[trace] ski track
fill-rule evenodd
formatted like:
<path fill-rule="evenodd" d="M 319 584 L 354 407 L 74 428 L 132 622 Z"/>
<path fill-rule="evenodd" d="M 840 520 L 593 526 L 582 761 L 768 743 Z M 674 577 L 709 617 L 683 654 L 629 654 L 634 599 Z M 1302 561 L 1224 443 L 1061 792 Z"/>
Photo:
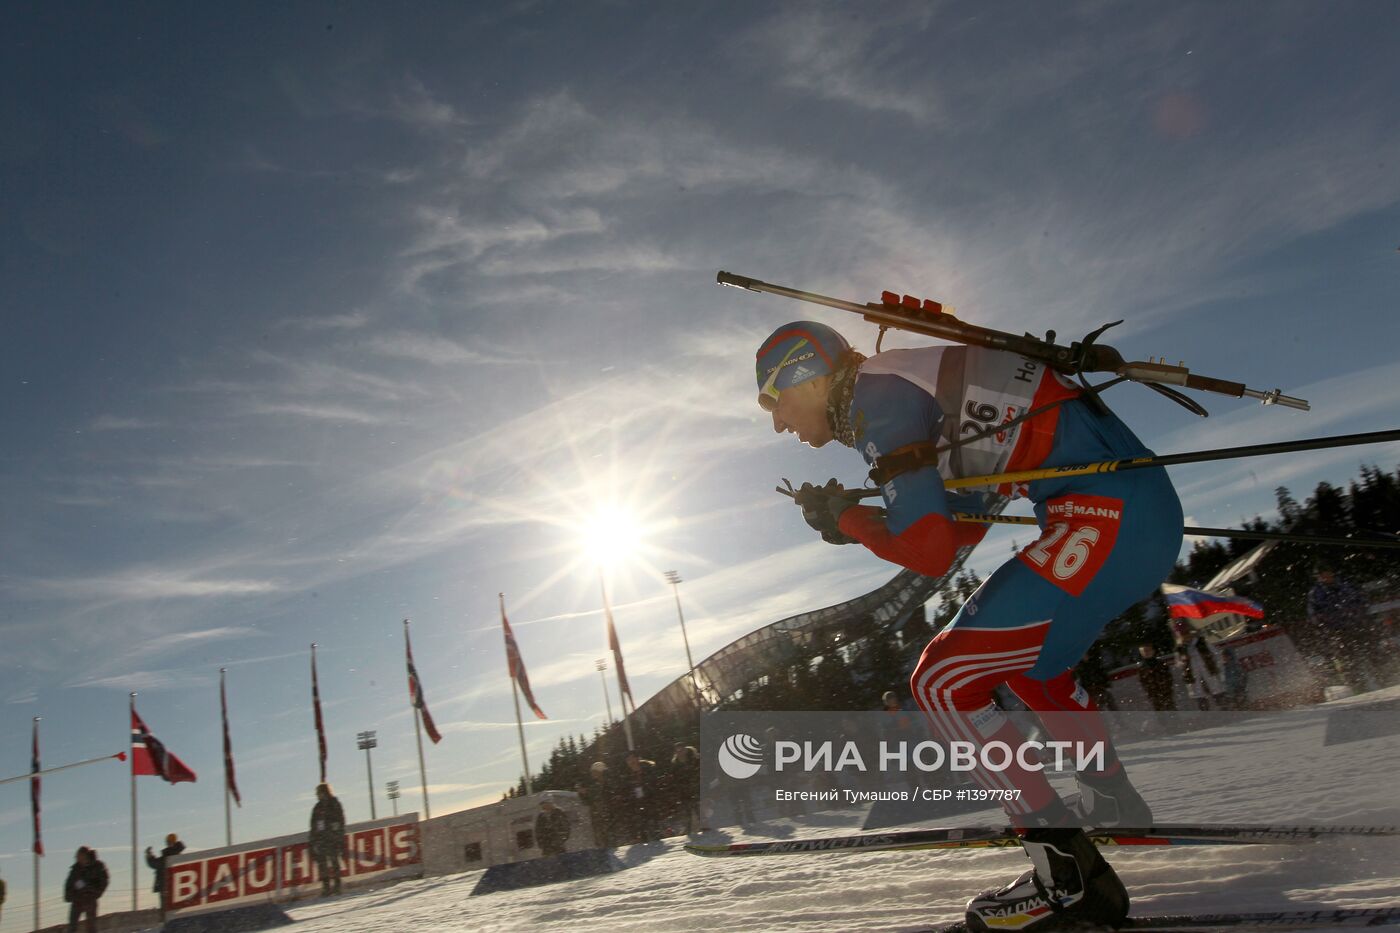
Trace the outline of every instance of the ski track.
<path fill-rule="evenodd" d="M 481 873 L 407 882 L 386 890 L 295 906 L 289 912 L 305 933 L 347 933 L 354 930 L 613 931 L 624 933 L 664 930 L 893 931 L 960 918 L 962 901 L 979 889 L 1002 882 L 1023 868 L 1024 858 L 1012 850 L 783 856 L 727 861 L 690 856 L 673 840 L 651 860 L 610 877 L 476 897 L 469 895 Z M 1400 837 L 1292 845 L 1164 850 L 1120 850 L 1112 853 L 1114 865 L 1133 895 L 1135 913 L 1171 913 L 1385 907 L 1400 902 Z"/>
<path fill-rule="evenodd" d="M 631 933 L 720 930 L 867 933 L 907 930 L 959 919 L 968 896 L 1011 879 L 1027 865 L 1016 850 L 810 854 L 739 858 L 701 858 L 684 853 L 680 838 L 617 851 L 630 868 L 605 876 L 472 898 L 480 872 L 429 878 L 323 901 L 302 901 L 287 908 L 302 933 L 350 933 L 354 931 L 601 931 Z M 1377 699 L 1400 699 L 1400 687 L 1325 706 L 1313 725 L 1264 719 L 1122 746 L 1136 780 L 1155 804 L 1160 821 L 1400 824 L 1392 781 L 1369 782 L 1364 792 L 1344 779 L 1358 768 L 1387 777 L 1400 773 L 1397 740 L 1322 746 L 1325 712 Z M 1134 914 L 1392 907 L 1400 903 L 1400 837 L 1340 838 L 1302 844 L 1222 847 L 1129 848 L 1106 851 L 1133 897 Z M 795 838 L 859 831 L 864 811 L 846 810 L 766 824 L 791 829 Z M 1237 780 L 1227 783 L 1218 777 L 1224 748 L 1233 749 L 1226 764 Z M 733 841 L 768 839 L 733 831 Z M 1203 806 L 1202 786 L 1209 788 L 1209 807 Z"/>

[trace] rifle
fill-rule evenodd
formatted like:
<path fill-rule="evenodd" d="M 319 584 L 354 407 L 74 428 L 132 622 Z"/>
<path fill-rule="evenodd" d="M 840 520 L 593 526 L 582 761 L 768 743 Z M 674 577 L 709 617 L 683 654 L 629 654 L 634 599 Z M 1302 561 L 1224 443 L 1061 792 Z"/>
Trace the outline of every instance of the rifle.
<path fill-rule="evenodd" d="M 1255 390 L 1241 383 L 1191 373 L 1182 361 L 1172 366 L 1162 359 L 1127 362 L 1115 348 L 1096 342 L 1104 332 L 1122 321 L 1108 323 L 1068 346 L 1055 343 L 1055 331 L 1048 331 L 1044 340 L 1029 334 L 1017 335 L 968 323 L 952 315 L 953 309 L 933 300 L 883 290 L 880 301 L 863 304 L 769 283 L 720 270 L 715 278 L 718 284 L 782 296 L 860 314 L 866 320 L 881 327 L 876 349 L 886 330 L 894 328 L 960 344 L 1002 350 L 1045 363 L 1060 372 L 1078 378 L 1081 384 L 1093 394 L 1122 379 L 1143 384 L 1202 416 L 1208 415 L 1204 408 L 1172 387 L 1176 386 L 1240 398 L 1255 398 L 1265 405 L 1279 405 L 1304 411 L 1311 410 L 1308 401 L 1283 394 L 1280 389 Z M 1085 373 L 1111 373 L 1119 377 L 1111 382 L 1091 387 L 1084 378 Z"/>

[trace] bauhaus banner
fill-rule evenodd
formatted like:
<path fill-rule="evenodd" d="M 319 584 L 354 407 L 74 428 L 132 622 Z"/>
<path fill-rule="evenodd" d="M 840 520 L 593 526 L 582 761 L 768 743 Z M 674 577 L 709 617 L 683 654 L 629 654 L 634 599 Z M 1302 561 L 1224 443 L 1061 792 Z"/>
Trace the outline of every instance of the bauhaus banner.
<path fill-rule="evenodd" d="M 171 899 L 166 918 L 219 911 L 261 903 L 291 899 L 320 889 L 315 864 L 304 833 L 171 857 L 166 870 Z M 346 854 L 341 861 L 342 884 L 348 886 L 418 875 L 423 871 L 416 812 L 400 816 L 354 824 L 346 828 Z"/>

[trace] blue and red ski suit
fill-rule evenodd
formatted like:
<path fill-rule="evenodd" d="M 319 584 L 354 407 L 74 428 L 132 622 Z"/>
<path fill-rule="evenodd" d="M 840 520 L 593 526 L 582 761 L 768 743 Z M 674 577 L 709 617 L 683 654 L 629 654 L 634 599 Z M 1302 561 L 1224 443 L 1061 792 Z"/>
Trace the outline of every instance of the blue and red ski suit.
<path fill-rule="evenodd" d="M 1042 480 L 997 491 L 1030 499 L 1043 534 L 993 573 L 926 648 L 910 680 L 914 698 L 942 739 L 1019 744 L 1024 737 L 996 708 L 992 692 L 1003 683 L 1033 711 L 1088 714 L 1042 718 L 1054 740 L 1108 741 L 1092 700 L 1076 684 L 1071 671 L 1109 621 L 1149 593 L 1169 574 L 1181 546 L 1183 519 L 1179 501 L 1163 468 Z M 868 462 L 910 444 L 964 437 L 1053 401 L 1064 400 L 1047 412 L 939 458 L 939 463 L 898 474 L 883 485 L 884 511 L 857 505 L 841 514 L 839 528 L 879 556 L 929 576 L 946 574 L 957 548 L 981 541 L 987 526 L 953 522 L 953 511 L 980 511 L 982 496 L 957 495 L 945 489 L 943 479 L 1141 456 L 1151 453 L 1115 415 L 1096 412 L 1073 384 L 1041 364 L 1004 352 L 964 347 L 933 347 L 885 352 L 863 362 L 854 387 L 850 415 L 856 445 Z M 1014 765 L 1003 772 L 973 772 L 982 787 L 1022 791 L 1006 808 L 1014 817 L 1052 806 L 1057 798 L 1043 774 Z"/>

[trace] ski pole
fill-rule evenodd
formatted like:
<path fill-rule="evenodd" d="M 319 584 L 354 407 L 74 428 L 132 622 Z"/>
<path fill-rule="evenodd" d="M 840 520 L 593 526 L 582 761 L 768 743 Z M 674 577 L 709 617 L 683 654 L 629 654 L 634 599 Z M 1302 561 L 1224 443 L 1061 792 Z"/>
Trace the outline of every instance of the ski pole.
<path fill-rule="evenodd" d="M 1400 549 L 1400 540 L 1360 539 L 1253 530 L 1184 526 L 1183 534 L 1191 536 L 1220 537 L 1250 540 L 1281 541 L 1307 545 L 1355 547 L 1366 548 Z M 1011 516 L 988 514 L 954 512 L 953 516 L 956 521 L 989 524 L 1006 524 L 1024 526 L 1038 526 L 1038 520 L 1031 516 Z"/>
<path fill-rule="evenodd" d="M 946 489 L 957 489 L 1000 485 L 1006 483 L 1022 483 L 1048 479 L 1127 471 L 1137 469 L 1172 466 L 1221 460 L 1400 441 L 1400 429 L 1267 444 L 1263 444 L 1166 455 L 1122 459 L 958 478 L 944 479 Z M 881 495 L 880 489 L 847 490 L 847 496 L 858 499 Z"/>
<path fill-rule="evenodd" d="M 1220 537 L 1247 540 L 1280 541 L 1316 546 L 1333 546 L 1390 549 L 1400 549 L 1400 537 L 1393 540 L 1375 539 L 1358 539 L 1253 530 L 1183 526 L 1183 535 L 1193 536 Z M 1009 516 L 997 514 L 953 512 L 953 520 L 960 522 L 1040 527 L 1038 520 L 1032 516 Z M 796 497 L 790 483 L 787 488 L 777 487 L 777 492 L 790 497 Z M 862 492 L 862 497 L 876 491 L 867 490 Z"/>

